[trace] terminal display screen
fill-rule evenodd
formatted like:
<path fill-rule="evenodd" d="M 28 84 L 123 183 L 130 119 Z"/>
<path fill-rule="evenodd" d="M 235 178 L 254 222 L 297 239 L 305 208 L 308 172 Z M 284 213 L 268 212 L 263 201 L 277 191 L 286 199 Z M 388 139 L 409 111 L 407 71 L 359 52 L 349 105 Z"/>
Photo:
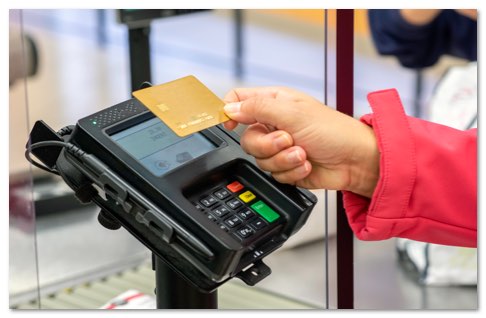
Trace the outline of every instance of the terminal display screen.
<path fill-rule="evenodd" d="M 201 156 L 216 148 L 216 146 L 199 133 L 193 134 L 183 138 L 179 137 L 174 133 L 161 121 L 157 118 L 153 118 L 149 120 L 112 135 L 111 138 L 125 150 L 142 164 L 152 173 L 157 176 L 161 176 L 188 161 Z"/>

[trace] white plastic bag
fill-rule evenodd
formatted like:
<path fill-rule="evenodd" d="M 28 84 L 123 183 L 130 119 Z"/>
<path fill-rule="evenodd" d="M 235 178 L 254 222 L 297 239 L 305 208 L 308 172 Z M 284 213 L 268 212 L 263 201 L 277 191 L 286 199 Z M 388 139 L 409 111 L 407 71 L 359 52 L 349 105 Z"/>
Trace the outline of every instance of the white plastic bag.
<path fill-rule="evenodd" d="M 441 245 L 426 243 L 405 239 L 397 239 L 397 247 L 402 264 L 416 275 L 418 280 L 425 285 L 477 285 L 477 249 Z M 430 103 L 430 120 L 434 122 L 458 129 L 468 129 L 477 127 L 477 62 L 472 62 L 464 66 L 457 66 L 450 68 L 442 78 Z"/>
<path fill-rule="evenodd" d="M 419 282 L 425 285 L 436 286 L 461 285 L 477 285 L 477 249 L 440 245 L 421 242 L 405 239 L 397 239 L 397 247 L 402 264 L 408 265 L 408 269 L 416 276 Z"/>

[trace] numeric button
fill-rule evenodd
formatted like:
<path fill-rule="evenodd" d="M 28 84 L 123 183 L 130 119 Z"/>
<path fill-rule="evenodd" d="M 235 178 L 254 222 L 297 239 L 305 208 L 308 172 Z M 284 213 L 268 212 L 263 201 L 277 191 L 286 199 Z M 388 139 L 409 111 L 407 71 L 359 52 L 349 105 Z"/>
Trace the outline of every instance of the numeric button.
<path fill-rule="evenodd" d="M 200 202 L 203 206 L 208 207 L 209 207 L 217 203 L 218 202 L 217 199 L 210 195 L 209 195 L 200 200 Z"/>
<path fill-rule="evenodd" d="M 230 212 L 228 208 L 223 205 L 213 210 L 212 209 L 212 214 L 218 217 L 219 218 L 221 218 L 228 214 Z"/>
<path fill-rule="evenodd" d="M 228 190 L 224 189 L 220 189 L 216 191 L 215 190 L 214 194 L 217 198 L 221 200 L 226 199 L 229 195 L 230 197 L 230 192 Z"/>
<path fill-rule="evenodd" d="M 254 230 L 247 226 L 242 226 L 244 227 L 239 228 L 235 233 L 243 239 L 247 238 L 254 234 Z"/>
<path fill-rule="evenodd" d="M 243 220 L 246 220 L 251 218 L 256 214 L 249 209 L 243 209 L 242 211 L 238 212 L 239 217 Z"/>
<path fill-rule="evenodd" d="M 234 216 L 229 218 L 224 222 L 228 227 L 233 228 L 242 223 L 242 222 L 238 217 Z"/>
<path fill-rule="evenodd" d="M 228 201 L 227 200 L 226 205 L 229 207 L 233 210 L 235 210 L 242 206 L 243 204 L 240 200 L 236 199 L 232 199 Z"/>

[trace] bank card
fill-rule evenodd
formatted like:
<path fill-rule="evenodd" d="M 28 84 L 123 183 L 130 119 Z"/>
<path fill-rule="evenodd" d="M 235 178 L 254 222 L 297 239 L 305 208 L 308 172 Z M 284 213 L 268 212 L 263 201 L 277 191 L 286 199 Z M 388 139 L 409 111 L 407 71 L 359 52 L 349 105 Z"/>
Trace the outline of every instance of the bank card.
<path fill-rule="evenodd" d="M 151 111 L 179 136 L 183 137 L 229 120 L 223 109 L 225 103 L 195 77 L 191 75 L 173 81 L 139 90 L 133 92 L 133 96 Z"/>

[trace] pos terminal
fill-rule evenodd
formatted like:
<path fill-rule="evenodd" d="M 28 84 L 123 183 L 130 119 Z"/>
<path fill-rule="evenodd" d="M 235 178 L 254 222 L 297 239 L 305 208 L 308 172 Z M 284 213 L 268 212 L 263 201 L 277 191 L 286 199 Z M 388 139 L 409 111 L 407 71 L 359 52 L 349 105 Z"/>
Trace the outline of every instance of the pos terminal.
<path fill-rule="evenodd" d="M 276 182 L 271 176 L 257 167 L 253 158 L 241 150 L 237 135 L 217 125 L 185 137 L 178 137 L 166 125 L 135 99 L 130 99 L 79 120 L 75 126 L 68 126 L 56 132 L 42 121 L 37 121 L 31 131 L 26 153 L 27 158 L 37 166 L 61 176 L 82 202 L 93 202 L 101 208 L 99 219 L 102 224 L 113 229 L 122 226 L 138 239 L 175 272 L 200 291 L 211 292 L 227 280 L 237 277 L 252 286 L 270 274 L 270 270 L 261 260 L 274 251 L 303 226 L 316 202 L 316 197 L 309 191 Z M 41 163 L 31 160 L 30 153 L 35 155 Z"/>

